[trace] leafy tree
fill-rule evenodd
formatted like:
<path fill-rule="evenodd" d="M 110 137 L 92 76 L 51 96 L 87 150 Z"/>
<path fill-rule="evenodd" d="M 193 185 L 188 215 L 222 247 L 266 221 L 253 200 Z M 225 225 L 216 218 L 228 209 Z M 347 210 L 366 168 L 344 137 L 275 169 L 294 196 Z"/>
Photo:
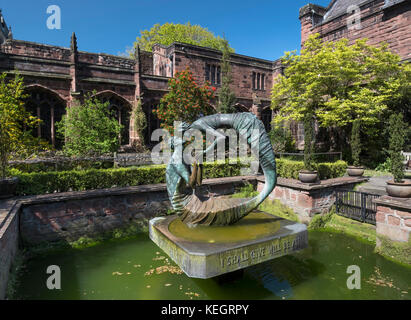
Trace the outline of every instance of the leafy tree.
<path fill-rule="evenodd" d="M 394 177 L 394 182 L 401 182 L 404 177 L 404 170 L 403 157 L 401 153 L 403 150 L 405 140 L 406 126 L 403 120 L 403 114 L 392 114 L 389 120 L 389 130 L 390 134 L 389 143 L 389 151 L 391 166 L 390 170 Z"/>
<path fill-rule="evenodd" d="M 118 150 L 120 144 L 119 139 L 122 127 L 115 118 L 113 112 L 109 110 L 109 102 L 103 103 L 97 97 L 93 97 L 91 93 L 85 97 L 83 105 L 77 102 L 67 110 L 67 114 L 63 116 L 62 120 L 56 124 L 57 132 L 64 138 L 65 142 L 63 150 L 68 156 L 81 156 L 90 155 L 94 156 L 106 153 L 114 152 Z"/>
<path fill-rule="evenodd" d="M 176 73 L 174 78 L 170 79 L 168 84 L 169 88 L 169 92 L 163 96 L 157 109 L 154 110 L 158 118 L 162 121 L 161 126 L 166 129 L 171 133 L 173 133 L 174 121 L 183 121 L 188 123 L 192 123 L 200 117 L 206 115 L 213 113 L 213 108 L 209 105 L 216 89 L 215 87 L 210 87 L 208 83 L 203 86 L 199 86 L 194 80 L 191 71 L 187 68 L 186 70 Z"/>
<path fill-rule="evenodd" d="M 347 38 L 336 42 L 321 42 L 317 34 L 309 37 L 299 55 L 288 53 L 282 59 L 286 67 L 284 76 L 280 75 L 272 91 L 272 106 L 279 109 L 281 118 L 301 120 L 308 110 L 312 110 L 322 126 L 338 125 L 343 126 L 351 123 L 356 119 L 360 119 L 362 123 L 372 124 L 379 121 L 379 116 L 387 107 L 386 103 L 397 93 L 400 82 L 401 69 L 399 56 L 390 52 L 386 43 L 379 48 L 367 45 L 365 39 L 359 40 L 349 47 Z"/>
<path fill-rule="evenodd" d="M 170 45 L 174 42 L 179 42 L 202 46 L 220 50 L 223 50 L 224 46 L 224 39 L 219 36 L 216 37 L 212 32 L 198 25 L 192 25 L 188 22 L 185 24 L 166 23 L 162 25 L 156 24 L 149 30 L 144 30 L 140 31 L 140 37 L 137 37 L 136 41 L 134 44 L 134 49 L 138 44 L 142 50 L 151 51 L 154 44 Z M 134 50 L 130 51 L 130 55 L 134 55 Z M 234 52 L 233 48 L 229 48 L 230 52 Z"/>
<path fill-rule="evenodd" d="M 34 148 L 39 140 L 34 138 L 31 134 L 30 129 L 39 124 L 39 119 L 30 115 L 25 109 L 24 105 L 26 96 L 24 90 L 23 78 L 17 75 L 13 80 L 6 82 L 6 73 L 0 74 L 0 162 L 1 178 L 5 178 L 9 160 L 12 153 L 19 154 L 25 153 L 30 149 Z"/>
<path fill-rule="evenodd" d="M 357 167 L 360 165 L 361 141 L 360 140 L 360 122 L 357 118 L 353 123 L 351 139 L 353 165 Z"/>
<path fill-rule="evenodd" d="M 231 113 L 235 112 L 234 104 L 236 100 L 235 93 L 231 90 L 230 85 L 232 82 L 231 68 L 230 61 L 230 50 L 228 42 L 225 38 L 223 41 L 223 53 L 221 65 L 222 75 L 222 83 L 221 88 L 219 91 L 218 110 L 222 113 Z"/>
<path fill-rule="evenodd" d="M 380 122 L 382 113 L 386 110 L 389 102 L 394 98 L 399 97 L 404 67 L 399 64 L 400 60 L 399 56 L 390 52 L 386 43 L 377 48 L 366 44 L 366 39 L 356 41 L 353 45 L 349 46 L 347 38 L 334 42 L 322 42 L 316 34 L 309 37 L 299 55 L 294 52 L 289 52 L 281 59 L 285 67 L 284 76 L 280 75 L 272 89 L 272 107 L 278 110 L 276 121 L 291 119 L 301 121 L 306 113 L 313 113 L 321 127 L 332 127 L 336 126 L 342 129 L 338 133 L 345 136 L 354 120 L 358 119 L 365 130 Z"/>

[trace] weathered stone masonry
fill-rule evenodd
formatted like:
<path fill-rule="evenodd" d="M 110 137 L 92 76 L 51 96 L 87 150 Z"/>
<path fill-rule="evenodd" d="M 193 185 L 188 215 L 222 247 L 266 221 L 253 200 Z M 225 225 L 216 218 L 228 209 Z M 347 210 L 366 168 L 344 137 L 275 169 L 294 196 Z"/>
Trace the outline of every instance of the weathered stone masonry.
<path fill-rule="evenodd" d="M 367 178 L 342 177 L 333 179 L 322 180 L 318 183 L 310 184 L 301 183 L 300 181 L 293 179 L 277 178 L 277 185 L 269 196 L 269 199 L 278 200 L 284 205 L 291 208 L 298 216 L 300 220 L 305 223 L 308 223 L 315 214 L 328 212 L 331 207 L 335 204 L 335 191 L 342 187 L 347 190 L 351 190 L 359 183 L 366 181 Z M 262 191 L 264 184 L 264 177 L 258 177 L 257 191 Z"/>
<path fill-rule="evenodd" d="M 308 4 L 300 9 L 299 16 L 301 23 L 301 44 L 302 46 L 310 34 L 319 33 L 321 38 L 326 41 L 332 41 L 347 38 L 351 44 L 356 40 L 362 38 L 367 38 L 370 45 L 377 45 L 384 41 L 388 43 L 391 50 L 396 53 L 404 60 L 411 60 L 411 2 L 407 0 L 332 0 L 327 8 L 313 4 Z M 356 29 L 351 27 L 355 17 L 354 12 L 349 10 L 352 5 L 358 6 L 360 10 L 359 14 L 360 28 Z"/>
<path fill-rule="evenodd" d="M 373 201 L 377 204 L 376 222 L 377 230 L 377 234 L 382 235 L 394 241 L 404 242 L 408 242 L 411 240 L 410 236 L 411 232 L 411 200 L 407 199 L 395 198 L 387 196 L 383 196 Z"/>
<path fill-rule="evenodd" d="M 221 77 L 220 63 L 222 56 L 221 51 L 187 44 L 177 43 L 167 46 L 155 45 L 152 52 L 136 50 L 135 59 L 97 53 L 79 51 L 75 34 L 72 35 L 69 48 L 48 45 L 13 39 L 0 11 L 0 17 L 4 26 L 0 31 L 0 72 L 6 72 L 11 76 L 18 72 L 24 79 L 30 97 L 27 108 L 44 122 L 35 133 L 58 147 L 61 143 L 56 139 L 54 123 L 60 120 L 66 109 L 77 99 L 82 99 L 86 93 L 95 91 L 96 95 L 109 102 L 111 108 L 115 110 L 116 117 L 125 128 L 122 134 L 122 145 L 129 145 L 139 138 L 134 133 L 130 112 L 136 102 L 141 99 L 148 122 L 145 137 L 146 144 L 150 142 L 151 132 L 159 127 L 159 120 L 152 112 L 168 89 L 168 79 L 189 66 L 198 84 L 204 84 L 207 78 L 207 68 L 217 68 L 218 74 L 214 72 L 215 78 L 209 79 L 217 89 L 217 96 L 220 85 L 216 80 Z M 232 88 L 237 98 L 236 107 L 238 111 L 254 112 L 269 128 L 272 116 L 270 105 L 270 92 L 274 77 L 283 71 L 279 61 L 270 61 L 232 53 L 231 58 L 233 80 Z"/>
<path fill-rule="evenodd" d="M 18 250 L 19 226 L 19 213 L 18 215 L 19 208 L 14 200 L 0 202 L 0 300 L 4 298 L 6 292 L 10 269 Z"/>
<path fill-rule="evenodd" d="M 168 90 L 168 79 L 188 67 L 193 71 L 196 81 L 202 85 L 207 78 L 217 89 L 217 96 L 221 80 L 221 51 L 182 43 L 174 43 L 170 46 L 154 45 L 153 52 L 137 51 L 134 59 L 104 54 L 79 51 L 75 35 L 72 36 L 69 48 L 48 45 L 14 39 L 0 11 L 0 72 L 6 72 L 12 77 L 17 71 L 23 76 L 30 96 L 27 107 L 32 113 L 44 121 L 35 133 L 57 147 L 62 146 L 55 133 L 55 122 L 59 121 L 67 108 L 77 99 L 82 99 L 86 93 L 95 91 L 96 95 L 109 102 L 119 122 L 124 125 L 121 142 L 124 147 L 139 139 L 133 129 L 130 112 L 136 102 L 141 98 L 148 122 L 144 138 L 146 144 L 150 144 L 151 133 L 159 127 L 159 121 L 152 111 L 158 104 L 161 98 Z M 324 40 L 336 40 L 346 36 L 352 43 L 355 39 L 367 37 L 370 44 L 376 45 L 383 41 L 387 41 L 393 51 L 399 54 L 403 60 L 409 60 L 411 56 L 411 18 L 411 1 L 399 0 L 332 0 L 327 8 L 312 4 L 307 5 L 300 9 L 299 17 L 301 22 L 301 44 L 305 42 L 309 34 L 318 32 Z M 270 105 L 270 91 L 276 76 L 284 71 L 279 60 L 271 61 L 232 53 L 231 60 L 233 80 L 232 87 L 237 98 L 236 109 L 242 111 L 253 112 L 262 120 L 268 129 L 273 115 Z M 347 21 L 352 18 L 347 12 L 347 8 L 353 4 L 359 5 L 361 12 L 361 29 L 348 30 Z M 302 136 L 301 129 L 294 123 L 291 130 L 300 149 Z"/>
<path fill-rule="evenodd" d="M 170 207 L 165 184 L 145 185 L 132 187 L 73 192 L 15 198 L 10 200 L 0 201 L 0 300 L 5 297 L 10 268 L 18 249 L 19 241 L 25 246 L 38 244 L 43 242 L 66 241 L 73 241 L 85 236 L 93 237 L 118 228 L 123 228 L 133 224 L 146 225 L 148 220 L 157 216 L 165 215 Z M 246 182 L 255 184 L 255 177 L 231 177 L 233 178 L 210 179 L 204 181 L 203 191 L 208 191 L 217 196 L 229 195 L 235 192 L 236 188 L 242 187 Z"/>

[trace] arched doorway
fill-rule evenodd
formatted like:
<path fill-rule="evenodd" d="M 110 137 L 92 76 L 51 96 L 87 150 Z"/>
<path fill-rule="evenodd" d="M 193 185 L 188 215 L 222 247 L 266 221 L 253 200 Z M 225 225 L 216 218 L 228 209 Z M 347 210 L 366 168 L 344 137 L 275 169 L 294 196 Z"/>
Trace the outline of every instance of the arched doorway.
<path fill-rule="evenodd" d="M 33 131 L 33 135 L 48 141 L 51 145 L 57 149 L 61 148 L 63 143 L 61 139 L 56 134 L 55 124 L 61 120 L 66 111 L 66 101 L 53 91 L 44 87 L 36 85 L 26 87 L 26 92 L 28 95 L 25 106 L 26 110 L 41 120 L 41 124 L 35 129 Z"/>
<path fill-rule="evenodd" d="M 146 116 L 147 122 L 147 126 L 144 133 L 144 139 L 145 145 L 149 147 L 150 148 L 159 143 L 155 141 L 151 141 L 151 136 L 154 130 L 161 128 L 160 127 L 161 121 L 159 120 L 157 116 L 153 111 L 153 110 L 157 108 L 159 102 L 156 103 L 152 101 L 150 102 L 144 103 L 142 108 Z"/>
<path fill-rule="evenodd" d="M 261 120 L 263 123 L 267 132 L 269 132 L 271 129 L 271 124 L 273 116 L 273 112 L 269 105 L 261 111 Z"/>
<path fill-rule="evenodd" d="M 132 106 L 131 106 L 130 102 L 125 99 L 114 92 L 107 91 L 103 92 L 97 94 L 96 96 L 104 103 L 108 102 L 108 108 L 112 111 L 114 116 L 118 121 L 121 126 L 122 124 L 122 130 L 119 137 L 121 145 L 130 145 L 130 123 Z"/>

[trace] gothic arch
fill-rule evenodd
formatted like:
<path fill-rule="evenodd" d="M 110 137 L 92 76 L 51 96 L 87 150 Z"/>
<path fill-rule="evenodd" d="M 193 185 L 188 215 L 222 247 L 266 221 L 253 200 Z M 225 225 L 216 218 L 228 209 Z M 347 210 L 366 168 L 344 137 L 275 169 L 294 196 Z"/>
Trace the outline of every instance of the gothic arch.
<path fill-rule="evenodd" d="M 122 131 L 119 138 L 121 145 L 130 145 L 130 129 L 132 105 L 131 102 L 126 99 L 113 91 L 109 90 L 105 90 L 97 93 L 92 96 L 99 98 L 101 101 L 109 103 L 109 109 L 113 111 L 115 117 L 118 121 L 123 127 Z"/>
<path fill-rule="evenodd" d="M 271 124 L 273 117 L 273 111 L 270 106 L 270 105 L 263 107 L 261 111 L 261 120 L 263 123 L 267 132 L 269 132 L 271 129 Z"/>
<path fill-rule="evenodd" d="M 66 98 L 56 91 L 45 86 L 40 84 L 32 84 L 25 86 L 25 88 L 27 91 L 39 89 L 37 90 L 43 90 L 49 92 L 49 93 L 54 95 L 58 98 L 59 98 L 61 102 L 66 104 L 67 102 Z"/>
<path fill-rule="evenodd" d="M 25 91 L 28 95 L 25 106 L 27 111 L 28 111 L 34 116 L 38 117 L 42 122 L 33 132 L 33 136 L 39 137 L 49 142 L 53 147 L 58 148 L 62 147 L 62 142 L 56 135 L 56 131 L 55 124 L 62 119 L 62 117 L 66 112 L 67 101 L 57 92 L 42 85 L 36 84 L 25 86 Z"/>
<path fill-rule="evenodd" d="M 147 126 L 145 130 L 144 131 L 144 142 L 146 146 L 151 147 L 152 147 L 159 142 L 155 142 L 151 141 L 151 136 L 153 132 L 155 130 L 160 128 L 161 122 L 153 111 L 155 109 L 156 109 L 160 102 L 160 99 L 143 99 L 142 108 L 142 109 L 145 114 L 147 122 Z"/>
<path fill-rule="evenodd" d="M 96 97 L 114 97 L 119 100 L 122 101 L 123 104 L 127 105 L 131 108 L 132 103 L 128 100 L 122 96 L 115 92 L 111 90 L 106 90 L 95 93 L 91 96 Z"/>

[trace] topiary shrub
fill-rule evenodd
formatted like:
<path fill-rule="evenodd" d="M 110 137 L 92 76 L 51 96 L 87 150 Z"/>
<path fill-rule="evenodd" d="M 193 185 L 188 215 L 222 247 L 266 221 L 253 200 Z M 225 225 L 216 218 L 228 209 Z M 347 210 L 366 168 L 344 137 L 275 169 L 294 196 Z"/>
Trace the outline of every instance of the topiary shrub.
<path fill-rule="evenodd" d="M 404 177 L 404 171 L 403 156 L 401 152 L 404 146 L 405 138 L 407 130 L 405 124 L 403 120 L 403 115 L 400 113 L 397 114 L 395 113 L 390 116 L 389 121 L 389 130 L 390 134 L 389 141 L 389 154 L 391 162 L 391 166 L 390 171 L 394 177 L 394 182 L 401 183 Z"/>
<path fill-rule="evenodd" d="M 313 115 L 310 111 L 309 113 L 305 114 L 304 119 L 304 169 L 309 171 L 313 171 L 313 162 L 312 155 L 314 152 L 314 145 L 313 140 L 314 136 Z"/>
<path fill-rule="evenodd" d="M 360 166 L 360 155 L 361 151 L 360 130 L 360 121 L 357 119 L 353 121 L 353 122 L 351 138 L 351 144 L 352 154 L 353 166 L 357 167 Z"/>
<path fill-rule="evenodd" d="M 344 161 L 340 160 L 332 163 L 323 162 L 325 163 L 313 163 L 312 166 L 313 170 L 317 170 L 319 175 L 320 179 L 328 179 L 340 177 L 344 175 L 348 164 Z M 304 165 L 303 161 L 297 161 L 285 159 L 276 159 L 277 169 L 277 175 L 280 177 L 292 179 L 298 179 L 298 175 L 299 171 L 304 169 Z"/>

